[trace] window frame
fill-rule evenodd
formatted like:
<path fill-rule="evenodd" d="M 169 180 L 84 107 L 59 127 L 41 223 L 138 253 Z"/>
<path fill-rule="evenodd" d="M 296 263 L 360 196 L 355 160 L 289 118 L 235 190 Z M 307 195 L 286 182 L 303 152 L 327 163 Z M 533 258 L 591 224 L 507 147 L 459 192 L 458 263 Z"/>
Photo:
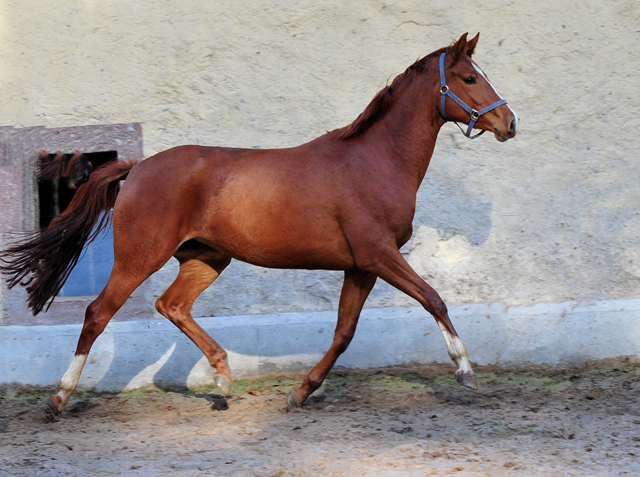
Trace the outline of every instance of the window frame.
<path fill-rule="evenodd" d="M 0 181 L 4 181 L 6 185 L 0 193 L 0 200 L 8 206 L 0 209 L 0 247 L 4 248 L 14 234 L 39 230 L 39 203 L 37 177 L 40 150 L 70 152 L 76 149 L 84 153 L 108 151 L 117 151 L 118 160 L 143 159 L 142 123 L 118 123 L 55 128 L 41 126 L 18 128 L 8 126 L 0 127 Z M 8 291 L 4 279 L 0 278 L 2 289 L 0 293 L 0 325 L 44 325 L 82 323 L 87 306 L 94 300 L 96 296 L 66 297 L 57 297 L 48 311 L 34 317 L 26 307 L 26 292 L 23 287 L 17 286 Z M 153 304 L 146 299 L 150 286 L 144 283 L 131 297 L 114 319 L 124 321 L 154 317 Z"/>

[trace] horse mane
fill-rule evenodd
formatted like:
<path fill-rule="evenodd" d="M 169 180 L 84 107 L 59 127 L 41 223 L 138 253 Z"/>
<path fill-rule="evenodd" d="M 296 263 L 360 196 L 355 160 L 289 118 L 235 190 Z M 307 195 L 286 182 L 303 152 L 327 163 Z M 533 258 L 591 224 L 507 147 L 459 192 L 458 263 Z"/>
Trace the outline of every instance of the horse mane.
<path fill-rule="evenodd" d="M 434 57 L 438 55 L 452 47 L 444 47 L 418 60 L 408 67 L 405 71 L 394 78 L 392 82 L 379 91 L 362 113 L 349 125 L 343 128 L 339 129 L 338 138 L 346 140 L 359 136 L 369 129 L 388 112 L 393 104 L 394 98 L 394 90 L 398 88 L 403 82 L 412 80 L 416 76 L 428 70 L 427 63 Z"/>

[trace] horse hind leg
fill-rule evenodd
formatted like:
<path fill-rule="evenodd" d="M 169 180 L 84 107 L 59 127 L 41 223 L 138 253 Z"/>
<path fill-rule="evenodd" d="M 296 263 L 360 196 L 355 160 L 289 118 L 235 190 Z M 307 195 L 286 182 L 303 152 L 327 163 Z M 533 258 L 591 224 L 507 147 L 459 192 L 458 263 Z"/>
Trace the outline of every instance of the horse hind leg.
<path fill-rule="evenodd" d="M 128 261 L 116 261 L 107 284 L 99 296 L 87 307 L 83 327 L 79 339 L 75 354 L 69 367 L 60 381 L 60 389 L 58 394 L 50 396 L 46 403 L 45 410 L 49 419 L 55 419 L 63 410 L 73 392 L 76 388 L 83 368 L 90 350 L 97 337 L 102 333 L 113 316 L 123 305 L 135 289 L 159 267 L 144 273 L 131 266 L 122 266 Z"/>
<path fill-rule="evenodd" d="M 346 350 L 354 335 L 359 317 L 363 306 L 377 279 L 376 275 L 358 270 L 346 271 L 340 298 L 338 312 L 338 320 L 332 345 L 318 364 L 309 373 L 299 388 L 293 388 L 288 395 L 287 411 L 301 406 L 314 391 L 319 388 L 340 355 Z"/>
<path fill-rule="evenodd" d="M 178 275 L 174 282 L 156 302 L 156 309 L 173 323 L 188 337 L 197 345 L 207 358 L 210 364 L 216 371 L 214 378 L 215 383 L 225 396 L 230 395 L 231 383 L 231 374 L 226 351 L 215 341 L 196 323 L 191 314 L 191 308 L 197 297 L 214 282 L 230 262 L 230 258 L 212 249 L 207 250 L 180 252 L 176 253 L 176 257 L 180 262 L 180 267 Z"/>

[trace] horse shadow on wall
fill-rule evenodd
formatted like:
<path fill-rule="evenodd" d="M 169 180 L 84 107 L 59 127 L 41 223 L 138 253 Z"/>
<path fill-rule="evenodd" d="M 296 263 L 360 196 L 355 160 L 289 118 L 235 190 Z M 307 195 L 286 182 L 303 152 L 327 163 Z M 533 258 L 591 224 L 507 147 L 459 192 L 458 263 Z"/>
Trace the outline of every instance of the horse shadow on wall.
<path fill-rule="evenodd" d="M 427 173 L 422 186 L 418 192 L 416 212 L 413 222 L 414 226 L 423 225 L 436 230 L 440 239 L 447 241 L 457 235 L 464 236 L 471 246 L 478 246 L 484 243 L 489 237 L 492 226 L 491 214 L 492 210 L 492 203 L 484 201 L 468 191 L 462 180 L 453 178 L 444 168 L 434 168 L 434 173 Z"/>

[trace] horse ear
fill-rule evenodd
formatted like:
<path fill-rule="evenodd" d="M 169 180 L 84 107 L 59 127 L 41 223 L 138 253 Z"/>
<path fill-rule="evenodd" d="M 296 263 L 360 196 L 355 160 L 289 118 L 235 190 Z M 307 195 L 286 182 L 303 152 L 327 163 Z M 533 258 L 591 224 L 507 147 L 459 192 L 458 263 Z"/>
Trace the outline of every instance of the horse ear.
<path fill-rule="evenodd" d="M 454 52 L 454 62 L 458 60 L 466 48 L 468 32 L 465 32 L 459 39 L 455 44 L 453 48 Z"/>
<path fill-rule="evenodd" d="M 478 32 L 476 36 L 472 39 L 467 42 L 466 47 L 466 53 L 470 58 L 473 54 L 475 49 L 478 42 L 480 33 Z"/>

